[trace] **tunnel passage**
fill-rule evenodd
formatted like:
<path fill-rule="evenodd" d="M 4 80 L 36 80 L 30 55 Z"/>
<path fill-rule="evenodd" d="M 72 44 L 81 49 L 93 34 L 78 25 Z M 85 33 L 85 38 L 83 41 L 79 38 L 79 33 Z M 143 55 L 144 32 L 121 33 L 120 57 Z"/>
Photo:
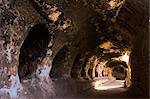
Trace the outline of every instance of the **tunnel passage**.
<path fill-rule="evenodd" d="M 99 28 L 98 33 L 99 31 L 98 39 L 100 39 L 96 42 L 97 44 L 97 46 L 91 50 L 81 54 L 85 54 L 84 56 L 84 59 L 86 59 L 82 62 L 79 60 L 83 58 L 83 57 L 79 56 L 77 58 L 74 62 L 72 70 L 72 78 L 82 78 L 85 80 L 91 80 L 104 78 L 105 80 L 112 77 L 113 79 L 114 77 L 116 81 L 119 79 L 122 85 L 123 86 L 130 86 L 131 84 L 131 69 L 129 63 L 128 65 L 129 61 L 130 53 L 132 52 L 133 44 L 132 46 L 133 40 L 131 36 L 128 31 L 125 30 L 121 27 L 118 28 L 117 26 L 108 24 L 108 26 L 106 29 L 105 25 L 104 28 Z M 95 21 L 99 24 L 102 24 L 107 23 L 104 21 Z M 122 80 L 126 82 L 123 84 L 122 84 Z M 81 68 L 77 69 L 77 68 L 81 66 Z M 111 27 L 111 29 L 108 28 L 109 27 Z M 105 29 L 105 33 L 104 31 L 103 29 Z M 100 23 L 103 22 L 105 22 L 104 23 Z M 75 68 L 76 66 L 76 70 Z"/>
<path fill-rule="evenodd" d="M 133 53 L 131 56 L 132 68 L 132 78 L 134 82 L 132 84 L 134 89 L 132 90 L 130 89 L 132 97 L 138 97 L 136 98 L 143 97 L 138 93 L 142 93 L 144 97 L 148 98 L 149 96 L 149 45 L 149 35 L 147 27 L 149 25 L 144 23 L 149 23 L 148 20 L 149 20 L 148 9 L 149 5 L 148 0 L 137 0 L 139 1 L 133 0 L 126 0 L 126 3 L 120 13 L 118 17 L 118 22 L 129 30 L 134 37 L 135 43 Z M 10 2 L 10 4 L 11 5 L 18 5 L 13 7 L 12 6 L 13 10 L 10 6 L 10 12 L 14 12 L 13 9 L 18 12 L 19 12 L 17 16 L 16 20 L 10 20 L 12 23 L 12 25 L 6 25 L 8 28 L 12 26 L 17 25 L 17 27 L 12 27 L 12 29 L 18 28 L 22 31 L 26 31 L 26 29 L 22 29 L 22 25 L 24 28 L 24 24 L 28 26 L 30 23 L 38 21 L 39 18 L 36 18 L 40 15 L 32 8 L 31 4 L 26 4 L 27 0 L 14 0 L 17 1 L 16 4 L 11 4 L 15 2 Z M 89 90 L 83 93 L 85 97 L 91 98 L 98 97 L 96 98 L 114 97 L 131 98 L 130 94 L 126 93 L 122 93 L 125 95 L 120 94 L 120 90 L 119 89 L 116 95 L 112 93 L 116 90 L 110 91 L 94 91 Z M 78 6 L 78 4 L 76 3 L 72 3 L 73 0 L 49 0 L 47 0 L 52 2 L 54 1 L 60 3 L 62 2 L 61 6 L 57 6 L 61 8 L 64 13 L 64 9 L 70 10 L 70 8 L 68 8 L 68 6 L 72 7 L 71 3 L 76 6 Z M 50 95 L 49 90 L 43 92 L 40 90 L 35 91 L 35 93 L 32 91 L 35 89 L 36 83 L 29 87 L 30 91 L 28 92 L 32 94 L 30 95 L 28 94 L 26 95 L 33 96 L 32 98 L 38 97 L 39 96 Z M 4 59 L 2 55 L 1 56 L 2 61 L 1 59 L 0 65 L 5 68 L 8 67 L 8 73 L 12 66 L 12 64 L 6 64 Z M 6 80 L 2 78 L 0 81 L 2 82 L 0 86 L 2 87 L 4 86 L 5 88 L 5 84 L 9 85 Z M 98 1 L 118 1 L 120 0 L 87 0 L 92 2 L 92 5 L 93 1 L 97 2 Z M 71 16 L 67 15 L 68 18 L 69 16 L 72 20 L 72 16 L 80 16 L 78 13 L 73 13 Z M 21 33 L 21 32 L 14 31 L 18 34 L 19 37 Z M 61 96 L 63 97 L 67 97 L 68 93 Z M 18 18 L 21 22 L 21 24 L 15 24 L 18 23 Z M 69 12 L 73 12 L 77 10 L 73 8 L 72 9 L 74 9 Z M 86 0 L 74 0 L 75 1 L 88 1 Z M 2 0 L 2 3 L 6 1 L 6 4 L 8 0 Z M 84 17 L 82 18 L 76 17 L 80 20 L 84 19 Z M 82 86 L 77 93 L 81 92 L 80 89 L 82 89 Z M 97 6 L 93 5 L 94 6 L 97 11 Z M 85 12 L 84 11 L 80 11 L 81 14 Z M 71 95 L 74 96 L 79 97 L 79 95 Z M 26 87 L 23 89 L 29 89 L 25 86 L 22 87 Z M 68 89 L 63 87 L 63 88 L 62 92 L 65 89 Z M 5 4 L 4 7 L 9 8 Z M 11 35 L 13 31 L 9 31 Z M 41 88 L 41 85 L 36 86 Z M 9 20 L 5 22 L 7 24 Z M 22 34 L 26 35 L 26 32 Z M 1 43 L 3 43 L 3 40 L 1 40 Z M 59 88 L 58 95 L 60 91 L 61 92 Z M 6 16 L 7 14 L 7 9 L 6 11 Z M 3 69 L 1 69 L 3 74 Z M 52 86 L 51 83 L 49 86 Z M 70 93 L 70 90 L 67 91 Z M 7 77 L 7 73 L 5 73 L 6 75 Z M 30 83 L 26 85 L 30 85 Z M 46 97 L 42 97 L 40 98 L 44 98 Z M 79 9 L 80 10 L 80 7 L 78 7 Z M 85 7 L 84 4 L 83 7 Z M 39 95 L 36 94 L 39 93 Z M 5 23 L 4 26 L 5 28 Z M 49 87 L 47 88 L 50 89 Z M 76 88 L 71 88 L 74 89 Z M 51 96 L 46 96 L 49 97 Z"/>
<path fill-rule="evenodd" d="M 37 64 L 43 59 L 46 54 L 48 46 L 48 44 L 50 41 L 50 33 L 48 31 L 48 27 L 47 29 L 46 24 L 44 24 L 40 23 L 42 24 L 37 24 L 32 27 L 29 32 L 20 50 L 19 61 L 18 71 L 20 79 L 23 79 L 31 76 L 35 71 L 37 67 Z"/>
<path fill-rule="evenodd" d="M 83 65 L 83 63 L 82 62 L 82 67 L 84 71 L 86 67 L 88 69 L 91 71 L 91 69 L 94 67 L 92 66 L 95 60 L 97 60 L 98 61 L 94 64 L 96 64 L 94 68 L 96 68 L 99 62 L 100 63 L 106 61 L 108 62 L 113 59 L 118 61 L 121 62 L 122 60 L 125 61 L 124 63 L 129 60 L 125 60 L 128 59 L 130 56 L 131 51 L 132 53 L 133 44 L 132 46 L 133 40 L 131 36 L 128 31 L 126 31 L 121 27 L 119 27 L 119 28 L 113 25 L 109 25 L 110 28 L 111 26 L 111 29 L 107 28 L 99 28 L 99 33 L 100 33 L 98 37 L 100 37 L 97 39 L 100 39 L 96 42 L 97 44 L 97 46 L 91 50 L 87 52 L 81 53 L 84 54 L 89 53 L 86 55 L 84 55 L 86 60 Z M 91 57 L 95 56 L 94 57 L 96 56 L 96 58 L 90 59 Z M 97 21 L 96 25 L 99 22 L 102 24 L 101 21 Z M 104 32 L 103 33 L 103 29 L 108 29 Z M 88 67 L 85 66 L 88 64 Z M 128 68 L 127 66 L 126 68 Z"/>
<path fill-rule="evenodd" d="M 128 67 L 126 63 L 127 62 L 121 61 L 111 60 L 105 64 L 107 65 L 105 66 L 112 68 L 112 72 L 113 70 L 112 74 L 115 78 L 116 76 L 116 80 L 124 80 L 127 74 L 127 71 Z"/>
<path fill-rule="evenodd" d="M 69 50 L 67 46 L 66 45 L 62 47 L 64 48 L 61 48 L 54 58 L 52 64 L 52 68 L 50 72 L 50 77 L 53 78 L 59 78 L 64 76 L 65 72 L 67 72 L 65 69 L 65 68 L 67 61 L 68 54 Z"/>

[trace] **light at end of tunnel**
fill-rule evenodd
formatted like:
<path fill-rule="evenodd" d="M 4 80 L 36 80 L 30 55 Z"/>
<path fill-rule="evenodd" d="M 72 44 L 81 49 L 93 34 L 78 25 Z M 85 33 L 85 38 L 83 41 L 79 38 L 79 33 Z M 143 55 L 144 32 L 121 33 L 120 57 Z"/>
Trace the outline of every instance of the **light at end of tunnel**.
<path fill-rule="evenodd" d="M 122 57 L 122 59 L 121 60 L 126 62 L 128 65 L 129 61 L 129 56 L 126 52 Z"/>
<path fill-rule="evenodd" d="M 127 66 L 129 62 L 129 60 L 130 54 L 129 56 L 127 51 L 125 54 L 117 58 L 111 58 L 119 61 L 123 61 L 126 62 Z"/>

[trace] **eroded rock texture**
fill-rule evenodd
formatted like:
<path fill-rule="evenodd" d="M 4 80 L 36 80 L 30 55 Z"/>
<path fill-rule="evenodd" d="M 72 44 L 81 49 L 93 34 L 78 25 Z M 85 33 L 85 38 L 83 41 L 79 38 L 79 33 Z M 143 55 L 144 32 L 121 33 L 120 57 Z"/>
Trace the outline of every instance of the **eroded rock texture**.
<path fill-rule="evenodd" d="M 0 72 L 0 99 L 10 99 L 8 98 L 17 99 L 44 99 L 70 97 L 92 97 L 124 97 L 148 97 L 149 85 L 148 78 L 149 80 L 149 61 L 148 26 L 148 4 L 146 0 L 137 0 L 139 1 L 131 0 L 89 0 L 14 0 L 1 0 L 0 3 Z M 132 70 L 132 84 L 130 89 L 126 92 L 118 90 L 113 92 L 111 91 L 106 91 L 109 93 L 101 93 L 89 90 L 90 83 L 86 83 L 86 79 L 93 79 L 97 74 L 94 72 L 89 73 L 89 71 L 96 70 L 98 63 L 108 61 L 107 66 L 110 67 L 109 62 L 113 61 L 112 58 L 115 59 L 126 53 L 124 52 L 130 52 L 131 58 L 129 63 Z M 131 78 L 131 74 L 124 70 L 129 67 L 123 62 L 116 65 L 118 66 L 124 65 L 122 69 L 123 74 L 117 75 L 119 72 L 115 68 L 113 74 L 120 79 L 124 79 L 127 74 L 130 80 Z M 93 56 L 99 58 L 93 59 L 89 62 L 88 60 Z M 80 78 L 84 79 L 84 81 L 78 81 L 71 78 L 81 79 Z M 88 64 L 96 64 L 89 68 Z M 97 59 L 97 63 L 94 61 Z M 126 82 L 130 82 L 127 79 Z"/>

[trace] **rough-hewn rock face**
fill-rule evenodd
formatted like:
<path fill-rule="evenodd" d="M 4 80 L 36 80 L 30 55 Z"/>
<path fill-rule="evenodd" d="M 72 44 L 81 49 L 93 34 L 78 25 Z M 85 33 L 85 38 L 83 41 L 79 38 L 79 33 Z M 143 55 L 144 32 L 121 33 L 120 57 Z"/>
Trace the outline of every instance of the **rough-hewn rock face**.
<path fill-rule="evenodd" d="M 25 1 L 15 1 L 17 2 L 11 1 L 9 1 L 5 0 L 7 1 L 2 1 L 0 2 L 1 4 L 1 18 L 0 37 L 1 43 L 0 47 L 1 51 L 1 55 L 0 59 L 3 61 L 0 61 L 0 66 L 1 70 L 0 75 L 1 75 L 0 80 L 1 78 L 0 83 L 1 88 L 0 91 L 1 93 L 0 98 L 5 98 L 5 95 L 2 94 L 9 94 L 11 98 L 17 98 L 18 94 L 17 94 L 20 89 L 21 91 L 23 87 L 22 86 L 20 83 L 18 72 L 19 59 L 20 49 L 30 29 L 33 25 L 38 23 L 40 22 L 44 22 L 44 19 L 33 9 L 32 5 L 29 1 L 23 0 Z M 45 78 L 47 74 L 44 73 L 50 69 L 47 66 L 51 65 L 51 61 L 46 62 L 47 58 L 46 56 L 41 63 L 43 66 L 44 64 L 44 68 L 48 68 L 44 71 L 44 70 L 39 73 L 38 74 L 38 70 L 40 70 L 40 66 L 38 67 L 37 74 L 41 78 Z M 48 56 L 50 56 L 52 55 L 47 52 Z"/>
<path fill-rule="evenodd" d="M 149 4 L 147 0 L 142 0 L 144 1 L 139 0 L 136 2 L 133 0 L 127 0 L 127 1 L 121 12 L 122 12 L 118 18 L 118 22 L 125 27 L 130 31 L 131 31 L 131 34 L 134 35 L 135 40 L 134 47 L 131 59 L 132 69 L 132 74 L 133 82 L 132 86 L 138 90 L 139 90 L 143 91 L 140 93 L 144 93 L 146 94 L 145 97 L 149 95 L 149 59 L 149 35 L 148 28 L 149 30 L 148 23 L 149 25 L 148 19 L 149 21 L 149 15 L 148 8 Z M 126 21 L 127 20 L 129 21 Z"/>
<path fill-rule="evenodd" d="M 83 0 L 84 2 L 76 0 L 48 0 L 47 3 L 43 3 L 36 0 L 9 0 L 0 1 L 0 64 L 0 98 L 5 99 L 14 98 L 31 98 L 31 97 L 35 99 L 40 98 L 45 99 L 49 98 L 54 97 L 59 93 L 58 89 L 55 85 L 51 80 L 49 74 L 51 70 L 53 62 L 53 59 L 57 58 L 59 51 L 65 46 L 67 46 L 67 55 L 62 60 L 63 66 L 56 72 L 61 72 L 61 76 L 66 78 L 70 78 L 71 69 L 75 59 L 77 55 L 84 53 L 91 50 L 96 47 L 95 41 L 96 42 L 98 38 L 96 32 L 96 28 L 91 21 L 93 18 L 97 17 L 97 12 L 100 10 L 91 5 L 91 7 L 86 6 L 89 4 L 97 5 L 97 2 L 94 2 L 95 0 L 92 3 L 88 0 Z M 134 91 L 138 91 L 144 95 L 140 97 L 148 97 L 149 93 L 149 46 L 148 21 L 149 17 L 148 12 L 148 0 L 127 0 L 127 1 L 121 10 L 119 15 L 117 18 L 117 22 L 128 30 L 129 30 L 131 34 L 134 39 L 134 47 L 133 52 L 131 57 L 132 71 L 132 77 L 133 81 L 132 88 L 129 89 L 135 98 L 134 93 L 139 97 Z M 36 24 L 45 24 L 47 28 L 50 35 L 48 45 L 47 51 L 44 56 L 40 62 L 36 64 L 37 68 L 32 76 L 28 77 L 31 79 L 25 80 L 25 79 L 20 82 L 18 71 L 20 50 L 24 42 L 27 37 L 29 32 Z M 106 13 L 109 14 L 114 14 L 112 13 Z M 64 70 L 62 71 L 62 67 Z"/>

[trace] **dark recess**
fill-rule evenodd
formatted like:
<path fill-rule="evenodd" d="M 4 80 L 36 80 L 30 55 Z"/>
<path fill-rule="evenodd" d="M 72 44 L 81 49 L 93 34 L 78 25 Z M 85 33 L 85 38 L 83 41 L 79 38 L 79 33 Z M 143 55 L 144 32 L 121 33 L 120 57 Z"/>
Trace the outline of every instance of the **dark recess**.
<path fill-rule="evenodd" d="M 34 25 L 29 32 L 21 48 L 19 58 L 19 64 L 18 71 L 20 79 L 21 79 L 25 78 L 33 74 L 35 71 L 37 67 L 37 64 L 44 58 L 47 51 L 48 45 L 48 44 L 50 41 L 50 34 L 47 29 L 45 24 L 36 24 L 38 25 Z"/>
<path fill-rule="evenodd" d="M 61 49 L 60 50 L 57 54 L 53 60 L 52 64 L 52 68 L 50 72 L 50 77 L 55 78 L 57 78 L 62 77 L 65 72 L 64 65 L 64 64 L 67 60 L 66 61 L 67 54 L 69 51 L 67 47 L 68 46 L 65 46 Z"/>

